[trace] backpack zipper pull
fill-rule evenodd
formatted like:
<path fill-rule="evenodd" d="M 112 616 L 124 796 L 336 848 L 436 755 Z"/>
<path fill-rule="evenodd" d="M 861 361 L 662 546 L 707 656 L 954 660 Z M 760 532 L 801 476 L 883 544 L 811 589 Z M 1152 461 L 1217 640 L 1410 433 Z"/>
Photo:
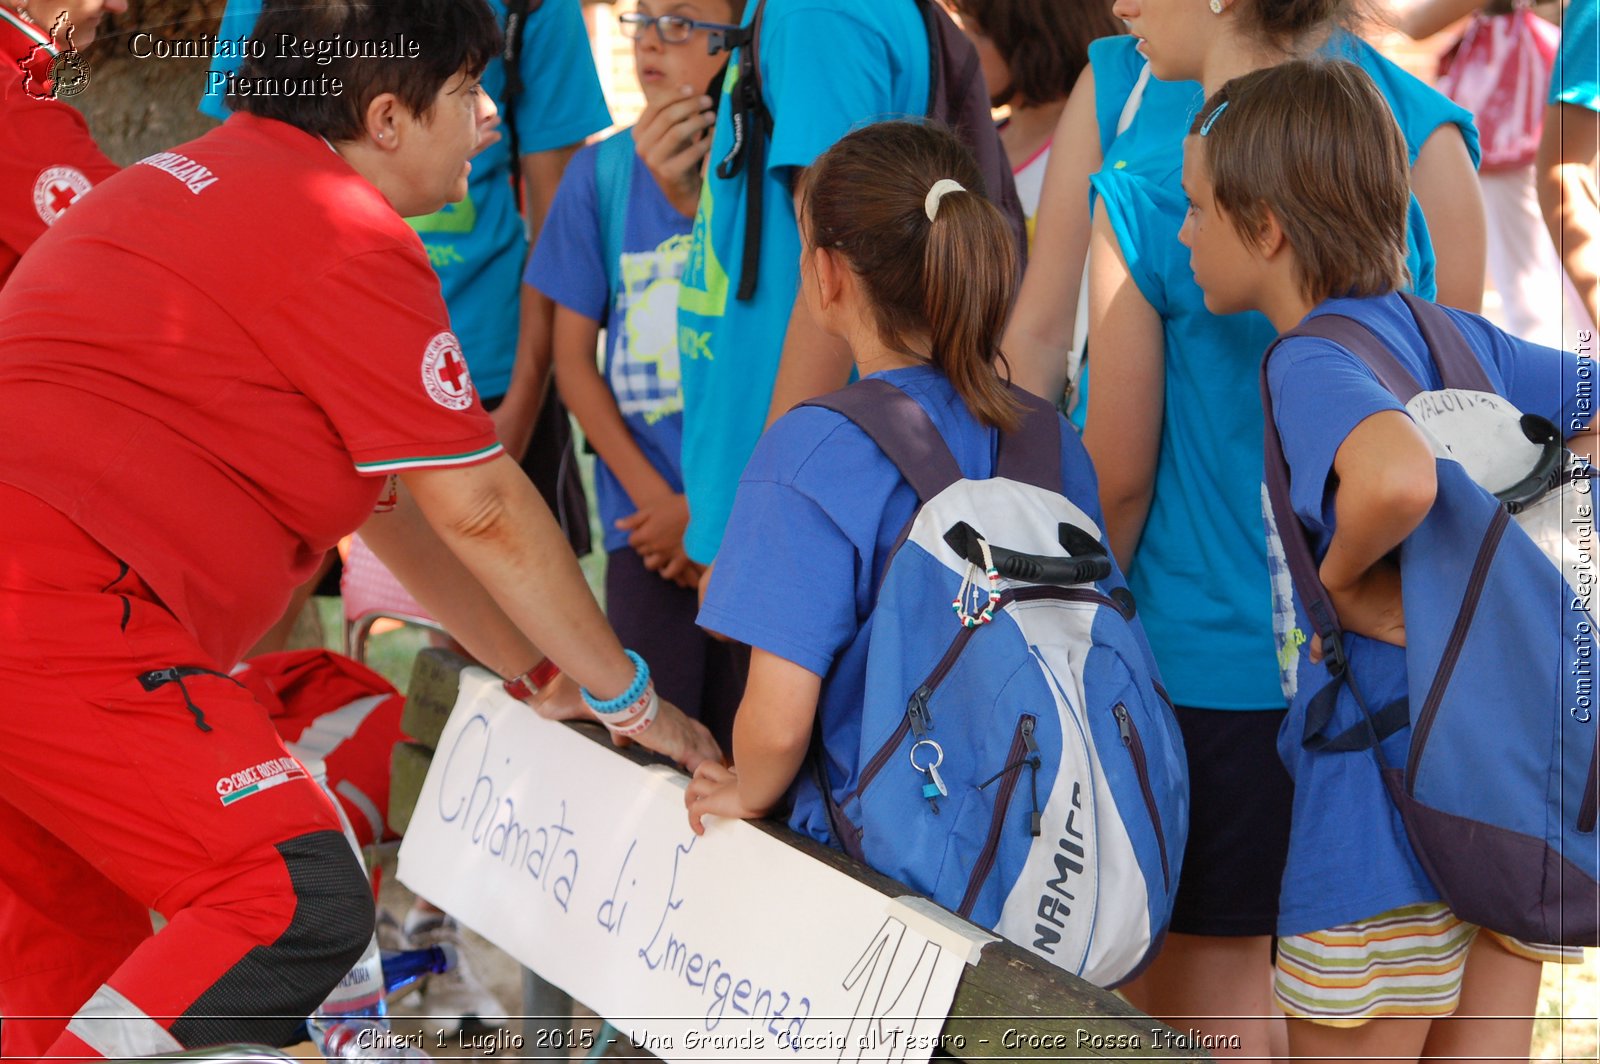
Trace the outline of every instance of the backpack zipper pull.
<path fill-rule="evenodd" d="M 1127 709 L 1121 702 L 1113 707 L 1113 713 L 1117 721 L 1120 737 L 1123 744 L 1131 748 L 1133 744 L 1133 739 L 1130 719 Z"/>
<path fill-rule="evenodd" d="M 1038 772 L 1042 762 L 1038 745 L 1034 737 L 1035 725 L 1032 717 L 1024 717 L 1021 723 L 1021 735 L 1028 753 L 1026 763 L 1030 771 L 1030 796 L 1031 800 L 1030 833 L 1035 839 L 1042 834 L 1042 818 L 1037 794 Z"/>
<path fill-rule="evenodd" d="M 918 740 L 923 740 L 931 729 L 931 715 L 928 706 L 932 693 L 926 685 L 921 685 L 913 694 L 908 703 L 907 716 L 911 729 Z"/>

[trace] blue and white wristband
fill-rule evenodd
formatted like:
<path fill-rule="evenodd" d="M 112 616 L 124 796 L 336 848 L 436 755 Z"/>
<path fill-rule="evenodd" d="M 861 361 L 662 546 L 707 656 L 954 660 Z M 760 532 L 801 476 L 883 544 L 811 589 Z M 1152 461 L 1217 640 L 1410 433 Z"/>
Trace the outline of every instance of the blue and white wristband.
<path fill-rule="evenodd" d="M 615 735 L 631 737 L 641 733 L 655 720 L 659 710 L 659 703 L 647 665 L 640 655 L 631 650 L 625 650 L 626 654 L 635 666 L 635 676 L 628 689 L 614 699 L 599 701 L 586 689 L 580 687 L 580 693 L 586 705 L 600 717 L 601 721 Z"/>

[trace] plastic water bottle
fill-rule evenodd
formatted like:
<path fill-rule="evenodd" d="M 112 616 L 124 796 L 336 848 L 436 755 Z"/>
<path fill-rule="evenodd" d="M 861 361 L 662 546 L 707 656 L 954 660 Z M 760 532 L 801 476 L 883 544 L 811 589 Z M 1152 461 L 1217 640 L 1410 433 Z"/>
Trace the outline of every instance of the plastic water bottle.
<path fill-rule="evenodd" d="M 382 957 L 374 933 L 361 957 L 308 1019 L 307 1026 L 313 1041 L 326 1060 L 404 1061 L 431 1060 L 428 1055 L 391 1031 L 386 1016 L 385 998 L 386 992 Z M 360 861 L 361 849 L 346 815 L 327 784 L 325 766 L 318 761 L 305 762 L 313 777 L 324 790 L 338 815 L 346 838 Z"/>
<path fill-rule="evenodd" d="M 386 995 L 391 996 L 411 986 L 428 974 L 443 974 L 455 968 L 458 962 L 458 955 L 454 946 L 448 942 L 433 946 L 399 951 L 381 951 L 381 961 Z"/>

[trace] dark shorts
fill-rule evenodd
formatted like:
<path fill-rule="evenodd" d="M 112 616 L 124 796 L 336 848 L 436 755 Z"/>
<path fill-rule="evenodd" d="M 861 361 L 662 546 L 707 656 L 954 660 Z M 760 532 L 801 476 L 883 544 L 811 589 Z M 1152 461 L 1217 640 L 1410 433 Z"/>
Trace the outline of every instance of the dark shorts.
<path fill-rule="evenodd" d="M 659 694 L 708 727 L 725 752 L 732 753 L 731 723 L 742 695 L 748 667 L 748 647 L 717 640 L 695 624 L 699 606 L 697 590 L 677 586 L 645 568 L 642 558 L 631 548 L 625 547 L 609 552 L 605 586 L 608 617 L 622 644 L 640 654 L 648 663 Z"/>
<path fill-rule="evenodd" d="M 1275 934 L 1280 887 L 1287 856 L 1293 785 L 1279 758 L 1275 741 L 1286 711 L 1213 710 L 1175 706 L 1188 757 L 1191 795 L 1190 824 L 1171 929 L 1179 933 L 1216 936 L 1252 936 Z"/>

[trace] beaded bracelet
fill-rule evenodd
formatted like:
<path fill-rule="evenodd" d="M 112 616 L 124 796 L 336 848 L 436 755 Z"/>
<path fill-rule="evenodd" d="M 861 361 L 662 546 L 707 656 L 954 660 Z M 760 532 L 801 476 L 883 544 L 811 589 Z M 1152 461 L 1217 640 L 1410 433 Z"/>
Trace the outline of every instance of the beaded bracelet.
<path fill-rule="evenodd" d="M 514 677 L 503 682 L 503 688 L 509 696 L 525 702 L 530 701 L 553 682 L 560 674 L 560 669 L 554 662 L 547 658 L 538 665 Z"/>
<path fill-rule="evenodd" d="M 603 701 L 597 699 L 585 688 L 580 687 L 581 696 L 588 707 L 597 714 L 604 715 L 615 714 L 630 707 L 641 699 L 650 683 L 650 673 L 647 664 L 638 654 L 631 650 L 624 651 L 635 666 L 635 676 L 629 687 L 620 695 L 615 698 Z"/>
<path fill-rule="evenodd" d="M 988 587 L 987 602 L 977 614 L 969 613 L 966 607 L 968 591 L 978 584 L 974 576 L 978 567 L 970 563 L 956 597 L 950 605 L 964 628 L 972 628 L 991 622 L 996 608 L 1001 598 L 1000 575 L 994 564 L 989 544 L 980 537 L 978 541 L 984 562 L 984 571 Z"/>

